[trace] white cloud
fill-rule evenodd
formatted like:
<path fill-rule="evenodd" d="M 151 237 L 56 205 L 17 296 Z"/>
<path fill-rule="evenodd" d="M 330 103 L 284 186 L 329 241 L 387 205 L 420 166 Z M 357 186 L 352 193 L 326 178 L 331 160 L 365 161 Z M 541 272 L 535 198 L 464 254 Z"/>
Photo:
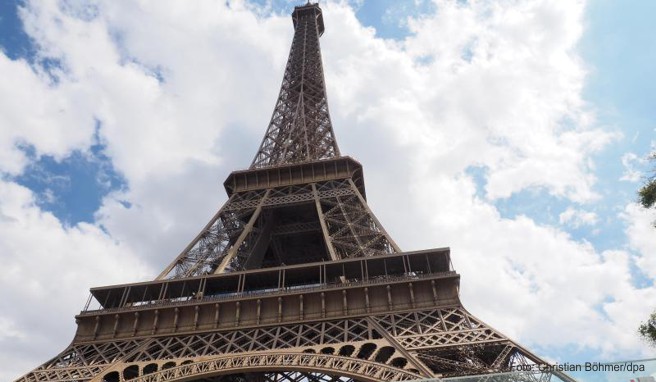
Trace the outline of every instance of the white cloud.
<path fill-rule="evenodd" d="M 623 212 L 622 217 L 628 224 L 626 232 L 630 247 L 637 252 L 636 262 L 640 269 L 651 279 L 656 279 L 656 232 L 654 232 L 654 224 L 656 224 L 656 209 L 645 209 L 637 204 L 629 204 Z"/>
<path fill-rule="evenodd" d="M 636 289 L 630 270 L 632 257 L 622 250 L 598 252 L 588 241 L 577 241 L 557 227 L 542 226 L 525 216 L 504 220 L 491 202 L 527 188 L 539 187 L 566 201 L 591 203 L 597 200 L 593 155 L 621 135 L 595 128 L 594 116 L 581 98 L 585 71 L 575 48 L 581 33 L 583 2 L 476 2 L 465 5 L 448 1 L 437 1 L 438 14 L 410 22 L 416 34 L 400 44 L 372 39 L 372 31 L 358 25 L 348 10 L 325 7 L 326 24 L 334 28 L 322 41 L 325 57 L 336 57 L 326 63 L 331 109 L 337 126 L 346 126 L 350 134 L 337 132 L 339 138 L 365 165 L 371 206 L 404 249 L 451 246 L 455 268 L 462 274 L 463 302 L 476 314 L 524 343 L 557 348 L 569 343 L 582 351 L 592 349 L 603 357 L 636 357 L 647 354 L 631 326 L 640 319 L 634 295 L 654 296 L 654 288 Z M 469 166 L 486 166 L 486 200 L 477 199 L 474 181 L 464 173 Z M 599 218 L 592 212 L 575 210 L 562 216 L 570 224 L 592 224 Z"/>
<path fill-rule="evenodd" d="M 28 162 L 26 156 L 18 147 L 27 144 L 33 145 L 37 154 L 48 154 L 60 159 L 73 149 L 86 147 L 91 144 L 93 129 L 93 117 L 84 106 L 85 100 L 77 97 L 74 91 L 52 85 L 47 75 L 42 71 L 34 72 L 25 61 L 11 61 L 4 54 L 0 54 L 0 70 L 3 74 L 3 83 L 0 87 L 0 97 L 3 101 L 0 105 L 0 173 L 19 174 Z"/>
<path fill-rule="evenodd" d="M 0 302 L 0 357 L 0 380 L 11 380 L 53 356 L 65 346 L 72 337 L 75 329 L 73 315 L 82 309 L 90 287 L 98 284 L 102 285 L 139 280 L 152 273 L 128 247 L 117 242 L 97 227 L 83 223 L 71 228 L 64 227 L 52 214 L 41 211 L 35 204 L 35 197 L 28 189 L 3 180 L 0 184 L 0 255 L 3 265 L 3 276 L 0 280 L 0 288 L 7 291 Z"/>
<path fill-rule="evenodd" d="M 365 167 L 369 204 L 404 249 L 451 246 L 454 265 L 462 275 L 463 302 L 472 312 L 521 341 L 560 349 L 570 346 L 587 348 L 611 358 L 645 354 L 632 329 L 645 308 L 639 304 L 656 297 L 654 287 L 635 288 L 630 265 L 637 264 L 654 275 L 647 232 L 637 227 L 645 218 L 629 207 L 626 214 L 634 255 L 622 248 L 599 252 L 587 241 L 576 241 L 560 227 L 541 225 L 525 216 L 504 220 L 492 203 L 531 187 L 541 188 L 569 203 L 596 202 L 594 155 L 619 135 L 595 127 L 594 114 L 581 98 L 586 71 L 575 50 L 582 32 L 583 2 L 544 1 L 474 2 L 436 1 L 438 13 L 409 21 L 413 35 L 402 41 L 376 40 L 374 30 L 362 26 L 345 2 L 322 3 L 327 30 L 321 40 L 332 119 L 343 154 L 355 156 Z M 12 329 L 0 335 L 22 345 L 22 352 L 0 341 L 1 368 L 9 380 L 62 349 L 72 337 L 72 317 L 92 285 L 152 278 L 199 230 L 225 199 L 219 183 L 231 170 L 247 167 L 262 136 L 275 101 L 291 39 L 291 21 L 288 16 L 256 16 L 246 3 L 209 1 L 183 2 L 169 0 L 133 2 L 98 1 L 92 10 L 82 1 L 62 10 L 55 1 L 31 1 L 23 15 L 26 27 L 45 55 L 65 63 L 57 83 L 51 83 L 47 75 L 0 55 L 0 68 L 13 82 L 0 84 L 0 95 L 11 102 L 0 107 L 0 171 L 19 174 L 28 161 L 15 147 L 15 142 L 28 142 L 39 152 L 61 157 L 91 144 L 96 120 L 100 122 L 99 134 L 116 169 L 125 176 L 130 188 L 108 195 L 96 215 L 97 224 L 63 228 L 56 218 L 37 209 L 29 191 L 6 181 L 0 187 L 1 252 L 9 270 L 6 287 L 22 285 L 6 303 L 21 307 L 0 318 Z M 592 213 L 570 207 L 560 217 L 564 225 L 589 224 L 598 218 Z M 465 172 L 471 166 L 486 167 L 486 200 L 477 198 L 475 183 Z M 57 316 L 38 332 L 29 331 L 44 307 Z M 47 283 L 56 279 L 63 302 L 49 299 Z"/>
<path fill-rule="evenodd" d="M 455 184 L 447 178 L 438 179 L 411 194 L 425 212 L 417 220 L 431 223 L 425 231 L 439 233 L 439 242 L 452 246 L 452 262 L 462 276 L 461 287 L 463 302 L 473 313 L 510 336 L 531 347 L 558 348 L 566 343 L 582 352 L 591 349 L 601 358 L 617 359 L 648 356 L 648 350 L 635 335 L 635 329 L 645 310 L 644 302 L 656 297 L 656 290 L 652 287 L 641 289 L 634 287 L 630 267 L 632 260 L 627 252 L 619 250 L 598 252 L 588 242 L 576 242 L 567 234 L 553 227 L 541 226 L 524 216 L 513 219 L 502 219 L 493 207 L 474 198 L 473 183 L 465 179 Z M 562 362 L 569 360 L 562 354 L 549 354 Z M 439 216 L 432 216 L 432 211 L 439 211 Z M 636 296 L 643 296 L 642 305 Z M 441 190 L 437 197 L 433 190 Z"/>
<path fill-rule="evenodd" d="M 589 225 L 594 226 L 598 221 L 598 216 L 596 213 L 578 209 L 572 207 L 568 207 L 565 211 L 559 214 L 559 224 L 566 224 L 574 228 L 578 228 L 584 225 Z"/>
<path fill-rule="evenodd" d="M 640 180 L 643 175 L 641 171 L 634 168 L 636 164 L 640 165 L 645 163 L 645 160 L 640 158 L 634 153 L 629 152 L 622 155 L 621 160 L 622 164 L 624 168 L 624 172 L 620 180 L 625 181 L 632 182 L 636 182 Z"/>
<path fill-rule="evenodd" d="M 353 27 L 356 20 L 338 11 L 339 18 L 334 18 L 326 11 L 326 18 L 337 24 L 337 30 L 330 33 L 349 39 L 350 44 L 340 44 L 327 33 L 324 45 L 337 59 L 334 70 L 326 65 L 333 80 L 329 81 L 331 100 L 339 105 L 331 109 L 359 116 L 360 121 L 375 125 L 378 135 L 388 134 L 404 143 L 413 146 L 424 155 L 420 161 L 426 165 L 440 167 L 454 174 L 471 165 L 488 167 L 487 196 L 492 199 L 505 198 L 526 187 L 544 187 L 553 195 L 583 202 L 598 198 L 592 187 L 595 180 L 588 158 L 618 136 L 592 127 L 594 119 L 581 98 L 585 72 L 574 49 L 581 33 L 582 2 L 536 2 L 504 4 L 494 2 L 481 2 L 466 6 L 450 1 L 437 1 L 437 15 L 410 21 L 411 29 L 416 33 L 401 45 L 368 38 L 374 34 L 365 28 Z"/>
<path fill-rule="evenodd" d="M 180 10 L 179 2 L 143 4 L 100 2 L 94 16 L 85 3 L 37 1 L 28 4 L 22 15 L 27 30 L 40 48 L 39 55 L 62 62 L 56 83 L 38 67 L 36 73 L 25 63 L 0 55 L 0 65 L 9 80 L 0 84 L 0 94 L 5 102 L 0 108 L 0 171 L 18 175 L 29 162 L 15 142 L 33 145 L 37 155 L 49 154 L 60 160 L 76 149 L 87 150 L 92 143 L 97 120 L 100 124 L 98 133 L 115 168 L 126 178 L 129 189 L 109 195 L 97 215 L 97 225 L 79 224 L 67 229 L 53 215 L 40 211 L 30 191 L 8 181 L 0 186 L 5 193 L 0 198 L 0 250 L 8 277 L 2 279 L 3 288 L 13 291 L 0 308 L 5 329 L 0 340 L 0 380 L 12 380 L 58 353 L 70 342 L 74 329 L 73 315 L 83 306 L 89 287 L 150 279 L 183 248 L 221 204 L 220 180 L 233 168 L 244 167 L 260 139 L 280 83 L 279 67 L 285 64 L 291 25 L 289 17 L 258 19 L 240 3 L 231 7 L 206 1 Z M 235 137 L 252 149 L 246 150 L 235 144 Z M 233 137 L 228 141 L 219 139 L 227 130 Z M 253 113 L 253 108 L 262 109 L 266 105 L 267 113 Z M 157 80 L 154 71 L 163 73 L 164 82 Z M 118 201 L 128 201 L 132 207 L 128 209 Z M 48 312 L 47 324 L 43 324 L 43 312 Z"/>

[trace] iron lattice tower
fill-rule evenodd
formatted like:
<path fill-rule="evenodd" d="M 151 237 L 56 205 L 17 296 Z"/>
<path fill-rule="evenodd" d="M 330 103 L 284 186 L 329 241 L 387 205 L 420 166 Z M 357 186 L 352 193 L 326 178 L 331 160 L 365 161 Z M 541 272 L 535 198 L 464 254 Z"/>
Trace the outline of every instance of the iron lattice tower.
<path fill-rule="evenodd" d="M 22 382 L 51 381 L 277 381 L 399 381 L 466 375 L 482 375 L 511 370 L 515 365 L 544 363 L 541 359 L 466 311 L 458 298 L 459 276 L 452 268 L 449 248 L 403 253 L 367 206 L 362 167 L 356 160 L 340 154 L 330 120 L 319 43 L 324 27 L 320 6 L 309 4 L 295 8 L 292 15 L 295 32 L 280 92 L 268 129 L 249 170 L 232 172 L 224 183 L 229 199 L 189 245 L 154 281 L 91 289 L 91 298 L 98 303 L 98 309 L 87 307 L 75 318 L 78 326 L 74 340 L 62 353 L 18 380 Z"/>

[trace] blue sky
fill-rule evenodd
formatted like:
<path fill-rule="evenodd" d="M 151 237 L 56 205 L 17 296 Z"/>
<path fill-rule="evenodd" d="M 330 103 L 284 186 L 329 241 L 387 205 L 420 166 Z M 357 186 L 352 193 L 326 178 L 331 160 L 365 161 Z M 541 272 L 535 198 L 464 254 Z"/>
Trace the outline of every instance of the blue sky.
<path fill-rule="evenodd" d="M 608 214 L 613 214 L 612 207 L 621 205 L 635 196 L 636 184 L 632 182 L 618 182 L 625 170 L 618 158 L 629 151 L 643 157 L 651 151 L 651 141 L 654 134 L 656 114 L 651 97 L 656 91 L 656 69 L 652 64 L 656 59 L 656 43 L 651 37 L 654 30 L 650 17 L 656 10 L 656 4 L 649 1 L 637 1 L 630 6 L 612 1 L 596 1 L 586 5 L 586 30 L 580 44 L 580 53 L 589 71 L 583 96 L 598 112 L 599 123 L 621 132 L 622 137 L 601 152 L 597 161 L 604 164 L 598 168 L 599 188 L 606 203 L 597 206 Z M 25 153 L 33 159 L 26 171 L 13 179 L 40 194 L 39 205 L 67 223 L 93 222 L 93 214 L 99 207 L 103 196 L 126 185 L 120 174 L 115 172 L 109 159 L 103 153 L 103 143 L 97 142 L 85 152 L 75 151 L 68 157 L 58 160 L 49 155 L 37 156 L 28 144 L 24 146 Z M 428 1 L 408 2 L 384 1 L 366 1 L 356 7 L 356 15 L 363 25 L 375 28 L 376 36 L 386 39 L 402 39 L 411 33 L 403 19 L 435 10 L 435 5 Z M 23 59 L 33 62 L 41 60 L 46 68 L 51 64 L 37 55 L 34 43 L 24 31 L 17 11 L 20 1 L 2 2 L 0 25 L 0 45 L 10 59 Z M 562 206 L 564 202 L 535 188 L 498 201 L 496 205 L 504 216 L 527 215 L 547 224 L 557 222 L 556 206 Z M 603 234 L 595 242 L 602 248 L 621 244 L 621 227 L 615 218 L 605 223 Z M 290 7 L 287 1 L 266 2 L 257 0 L 255 4 L 269 4 L 272 12 L 283 13 Z M 572 235 L 590 235 L 591 232 L 573 230 Z M 639 164 L 637 170 L 648 171 L 648 166 Z M 485 180 L 477 178 L 481 190 Z"/>
<path fill-rule="evenodd" d="M 583 37 L 581 44 L 582 55 L 590 68 L 589 78 L 584 94 L 587 100 L 595 106 L 599 113 L 600 123 L 619 128 L 623 136 L 617 143 L 601 153 L 600 162 L 605 164 L 600 170 L 600 187 L 608 201 L 609 206 L 617 205 L 628 199 L 635 198 L 635 184 L 630 182 L 617 182 L 625 170 L 621 165 L 621 161 L 603 159 L 620 157 L 627 152 L 633 152 L 642 156 L 654 150 L 652 144 L 655 133 L 656 110 L 650 96 L 656 92 L 656 81 L 650 80 L 656 77 L 656 69 L 648 63 L 656 59 L 656 43 L 649 36 L 655 31 L 649 15 L 656 11 L 656 4 L 649 1 L 639 1 L 629 5 L 611 1 L 600 1 L 589 4 L 587 12 L 588 18 L 588 31 Z M 642 171 L 649 171 L 649 166 L 643 166 Z M 619 227 L 609 227 L 609 232 Z"/>
<path fill-rule="evenodd" d="M 125 187 L 125 182 L 113 168 L 111 161 L 103 152 L 103 145 L 97 134 L 94 143 L 83 151 L 77 150 L 73 151 L 63 158 L 55 158 L 51 155 L 41 155 L 35 152 L 34 147 L 28 143 L 16 142 L 18 146 L 30 160 L 30 164 L 19 174 L 8 178 L 32 190 L 38 195 L 37 203 L 43 210 L 51 212 L 65 224 L 72 225 L 81 222 L 93 222 L 93 214 L 99 208 L 102 198 L 110 192 Z M 49 68 L 53 63 L 38 55 L 34 42 L 25 32 L 18 13 L 19 1 L 9 1 L 0 4 L 0 45 L 4 53 L 13 60 L 25 60 L 36 65 L 41 62 L 42 67 Z"/>
<path fill-rule="evenodd" d="M 322 42 L 331 113 L 342 151 L 365 164 L 368 199 L 375 213 L 404 249 L 452 246 L 455 268 L 462 274 L 463 300 L 472 312 L 550 359 L 572 362 L 646 357 L 654 353 L 628 332 L 656 303 L 656 234 L 649 226 L 655 216 L 636 207 L 636 191 L 653 165 L 644 160 L 654 150 L 656 73 L 655 2 L 647 1 L 622 2 L 601 0 L 587 2 L 419 1 L 367 0 L 323 3 L 327 29 Z M 275 100 L 291 37 L 290 1 L 168 3 L 168 7 L 146 2 L 142 5 L 71 1 L 11 1 L 0 2 L 0 44 L 7 81 L 0 89 L 6 107 L 0 110 L 0 181 L 0 224 L 6 224 L 0 255 L 17 279 L 27 279 L 31 287 L 23 299 L 36 306 L 46 304 L 42 275 L 61 274 L 71 295 L 57 308 L 62 317 L 51 324 L 62 338 L 28 330 L 31 308 L 0 314 L 0 359 L 18 342 L 32 358 L 14 359 L 5 376 L 12 378 L 63 348 L 75 329 L 71 320 L 90 286 L 151 279 L 190 240 L 225 199 L 219 185 L 229 171 L 247 166 L 263 134 Z M 501 313 L 494 302 L 517 292 L 516 301 Z M 569 310 L 574 317 L 549 312 Z M 29 343 L 39 344 L 39 351 L 31 351 Z M 408 230 L 419 220 L 421 228 Z"/>

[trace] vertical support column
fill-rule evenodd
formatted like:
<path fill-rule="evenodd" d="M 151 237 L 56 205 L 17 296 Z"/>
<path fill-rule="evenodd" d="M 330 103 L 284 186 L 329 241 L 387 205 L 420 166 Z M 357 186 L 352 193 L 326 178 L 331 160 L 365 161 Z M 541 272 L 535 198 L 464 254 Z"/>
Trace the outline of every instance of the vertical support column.
<path fill-rule="evenodd" d="M 233 245 L 230 248 L 214 272 L 214 274 L 224 273 L 226 268 L 230 262 L 238 253 L 239 249 L 248 236 L 252 233 L 254 225 L 261 213 L 264 203 L 268 198 L 271 190 L 269 189 L 260 200 L 257 207 L 253 213 L 249 221 L 243 229 L 240 235 Z"/>
<path fill-rule="evenodd" d="M 153 325 L 152 326 L 151 334 L 154 335 L 157 331 L 159 316 L 159 311 L 157 308 L 154 313 Z"/>
<path fill-rule="evenodd" d="M 134 321 L 133 326 L 132 335 L 133 337 L 134 335 L 135 337 L 139 322 L 139 312 L 135 312 L 134 317 Z"/>
<path fill-rule="evenodd" d="M 410 281 L 410 283 L 408 283 L 408 286 L 410 298 L 412 308 L 416 308 L 415 298 L 413 285 Z"/>
<path fill-rule="evenodd" d="M 198 325 L 199 313 L 199 307 L 197 304 L 194 308 L 194 317 L 193 326 L 193 330 L 196 330 Z"/>
<path fill-rule="evenodd" d="M 113 338 L 116 336 L 119 323 L 120 318 L 119 314 L 115 314 L 114 319 L 115 317 L 115 319 L 112 336 Z"/>
<path fill-rule="evenodd" d="M 127 286 L 129 287 L 123 289 L 123 292 L 119 306 L 119 307 L 123 307 L 127 305 L 127 303 L 131 289 L 131 286 Z"/>
<path fill-rule="evenodd" d="M 158 297 L 158 301 L 163 301 L 161 300 L 165 299 L 166 293 L 167 292 L 169 283 L 167 282 L 163 282 L 165 283 L 162 283 Z"/>
<path fill-rule="evenodd" d="M 312 183 L 312 190 L 314 197 L 316 207 L 319 220 L 326 245 L 328 251 L 332 260 L 334 261 L 339 260 L 334 248 L 332 242 L 325 219 L 321 205 L 319 195 L 316 187 L 316 183 Z"/>
<path fill-rule="evenodd" d="M 179 308 L 177 307 L 175 307 L 174 312 L 174 313 L 173 331 L 176 332 L 177 332 L 178 327 L 179 315 Z"/>
<path fill-rule="evenodd" d="M 257 299 L 257 317 L 256 322 L 258 326 L 260 324 L 261 314 L 261 299 Z"/>
<path fill-rule="evenodd" d="M 325 297 L 325 293 L 323 292 L 321 292 L 321 317 L 324 318 L 326 317 L 326 310 Z"/>
<path fill-rule="evenodd" d="M 97 337 L 97 336 L 100 326 L 100 319 L 101 321 L 100 315 L 97 315 L 95 318 L 95 323 L 93 337 L 94 341 Z"/>
<path fill-rule="evenodd" d="M 197 299 L 201 299 L 204 297 L 206 288 L 207 278 L 205 277 L 201 280 L 200 284 L 199 289 L 196 296 Z"/>
<path fill-rule="evenodd" d="M 387 294 L 388 308 L 390 311 L 394 309 L 394 306 L 391 291 L 391 287 L 392 286 L 388 285 L 386 287 Z"/>

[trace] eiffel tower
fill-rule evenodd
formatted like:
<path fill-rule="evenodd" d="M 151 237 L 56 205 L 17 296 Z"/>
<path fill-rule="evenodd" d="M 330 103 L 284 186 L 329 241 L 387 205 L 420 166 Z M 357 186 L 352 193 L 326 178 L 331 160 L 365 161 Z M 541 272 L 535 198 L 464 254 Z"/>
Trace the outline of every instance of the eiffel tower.
<path fill-rule="evenodd" d="M 459 300 L 459 276 L 452 267 L 449 248 L 402 252 L 367 205 L 362 165 L 339 151 L 329 115 L 319 41 L 325 27 L 319 5 L 309 3 L 295 8 L 292 15 L 295 32 L 280 91 L 268 129 L 249 169 L 231 173 L 224 183 L 229 199 L 172 263 L 153 281 L 94 288 L 85 309 L 76 317 L 77 330 L 73 341 L 63 352 L 18 380 L 22 382 L 50 381 L 147 382 L 180 381 L 232 382 L 291 381 L 403 381 L 473 375 L 488 381 L 491 374 L 546 362 L 466 311 Z M 573 381 L 568 376 L 557 374 L 562 380 Z"/>

